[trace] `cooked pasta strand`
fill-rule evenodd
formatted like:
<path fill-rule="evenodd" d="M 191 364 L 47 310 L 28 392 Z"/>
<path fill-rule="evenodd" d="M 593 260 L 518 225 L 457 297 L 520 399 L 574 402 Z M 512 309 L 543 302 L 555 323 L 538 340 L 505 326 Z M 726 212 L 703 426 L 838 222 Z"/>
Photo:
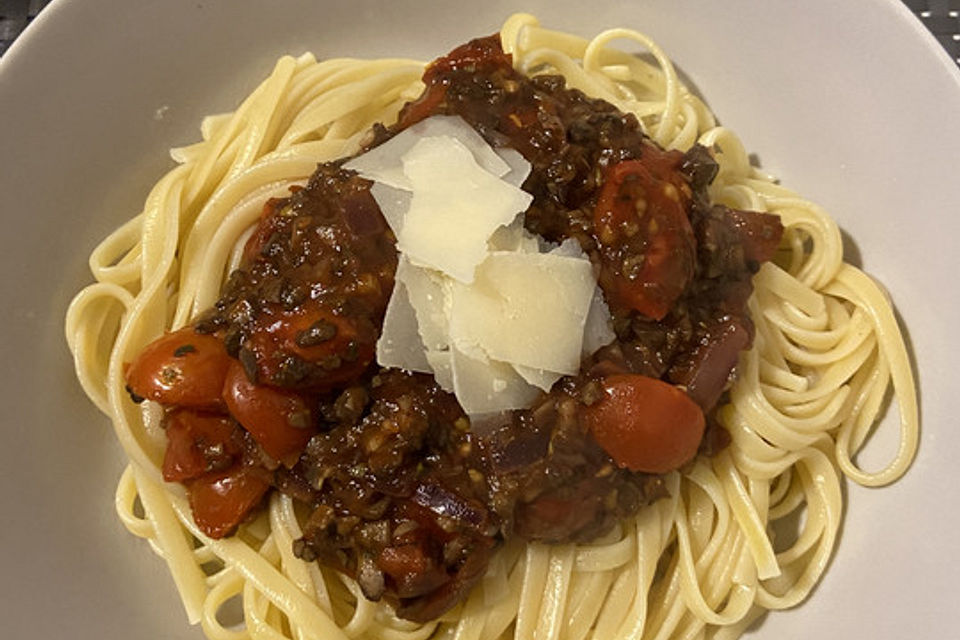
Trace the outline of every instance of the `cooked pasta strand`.
<path fill-rule="evenodd" d="M 533 16 L 518 13 L 505 22 L 500 36 L 516 67 L 529 74 L 562 73 L 569 84 L 635 114 L 648 134 L 665 148 L 687 149 L 697 142 L 714 149 L 720 170 L 709 191 L 715 202 L 779 214 L 786 230 L 777 263 L 762 265 L 749 308 L 756 325 L 755 346 L 741 357 L 738 380 L 717 418 L 733 437 L 729 449 L 711 460 L 701 459 L 665 479 L 669 494 L 604 538 L 582 546 L 508 543 L 467 601 L 437 621 L 421 625 L 398 619 L 387 604 L 367 601 L 355 581 L 294 557 L 291 544 L 302 532 L 291 498 L 274 493 L 267 513 L 227 540 L 209 540 L 196 527 L 181 489 L 160 480 L 164 438 L 156 412 L 136 410 L 124 389 L 123 364 L 160 332 L 183 325 L 215 301 L 267 199 L 308 178 L 317 163 L 352 153 L 373 123 L 393 121 L 404 101 L 421 92 L 422 62 L 282 57 L 272 73 L 234 112 L 205 118 L 200 142 L 172 151 L 176 165 L 150 192 L 143 209 L 104 240 L 90 255 L 90 268 L 96 282 L 78 294 L 68 310 L 65 333 L 86 395 L 110 418 L 130 462 L 117 487 L 116 510 L 130 533 L 146 539 L 168 565 L 191 623 L 199 623 L 210 638 L 218 639 L 521 640 L 736 638 L 765 610 L 794 606 L 810 593 L 830 559 L 842 516 L 841 478 L 872 486 L 890 483 L 906 472 L 918 445 L 918 404 L 909 358 L 887 295 L 870 277 L 844 262 L 838 227 L 826 213 L 752 167 L 744 145 L 681 83 L 669 58 L 648 36 L 630 29 L 611 29 L 590 40 L 542 28 Z M 880 419 L 885 395 L 892 389 L 897 402 L 899 443 L 892 460 L 877 472 L 864 471 L 853 459 Z M 806 513 L 793 545 L 779 550 L 772 526 L 800 509 Z M 216 616 L 232 598 L 241 598 L 245 625 L 228 629 Z"/>

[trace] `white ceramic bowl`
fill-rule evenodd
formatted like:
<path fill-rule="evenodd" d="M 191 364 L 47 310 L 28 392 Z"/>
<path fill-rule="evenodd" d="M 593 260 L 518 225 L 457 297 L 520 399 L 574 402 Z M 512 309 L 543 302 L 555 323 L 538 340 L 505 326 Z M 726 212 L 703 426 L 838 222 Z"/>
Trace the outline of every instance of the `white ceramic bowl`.
<path fill-rule="evenodd" d="M 411 56 L 429 59 L 474 36 L 491 33 L 515 10 L 535 12 L 545 24 L 587 35 L 617 24 L 645 30 L 662 44 L 726 123 L 738 132 L 766 169 L 831 211 L 851 240 L 851 253 L 888 286 L 906 327 L 919 372 L 923 427 L 920 452 L 910 473 L 893 487 L 874 491 L 848 486 L 849 505 L 840 544 L 825 578 L 808 602 L 794 611 L 770 615 L 755 632 L 757 639 L 955 638 L 960 501 L 954 492 L 960 443 L 955 407 L 960 297 L 954 278 L 960 270 L 954 239 L 960 234 L 960 73 L 899 0 L 705 1 L 653 0 L 642 2 L 536 0 L 477 3 L 358 0 L 124 2 L 120 0 L 56 0 L 0 61 L 0 195 L 2 199 L 2 397 L 0 574 L 3 584 L 0 613 L 4 638 L 201 638 L 199 629 L 189 628 L 163 564 L 144 543 L 128 535 L 113 515 L 112 493 L 124 460 L 107 421 L 85 400 L 74 378 L 61 327 L 69 298 L 90 279 L 84 263 L 91 248 L 111 229 L 138 211 L 150 185 L 169 165 L 167 148 L 195 140 L 201 115 L 232 109 L 283 53 L 312 50 L 319 56 Z"/>

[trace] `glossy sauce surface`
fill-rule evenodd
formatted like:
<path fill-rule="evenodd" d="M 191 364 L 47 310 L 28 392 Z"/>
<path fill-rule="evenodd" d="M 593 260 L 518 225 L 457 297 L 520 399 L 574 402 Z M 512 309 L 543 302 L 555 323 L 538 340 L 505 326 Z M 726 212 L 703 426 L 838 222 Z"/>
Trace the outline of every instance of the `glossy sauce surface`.
<path fill-rule="evenodd" d="M 552 242 L 574 237 L 592 260 L 613 315 L 616 340 L 584 361 L 579 375 L 562 379 L 530 408 L 471 425 L 453 396 L 442 391 L 430 376 L 379 368 L 372 357 L 397 262 L 394 241 L 364 180 L 334 163 L 322 164 L 303 190 L 267 203 L 260 224 L 246 246 L 242 267 L 231 276 L 217 304 L 191 327 L 161 339 L 132 364 L 127 378 L 133 394 L 167 406 L 169 480 L 186 483 L 197 522 L 210 536 L 228 535 L 272 486 L 298 499 L 308 516 L 294 551 L 300 558 L 322 562 L 356 577 L 366 597 L 392 601 L 402 618 L 432 620 L 457 603 L 481 575 L 498 543 L 512 536 L 551 542 L 591 540 L 663 493 L 660 475 L 724 444 L 724 436 L 708 417 L 729 383 L 739 352 L 752 342 L 753 327 L 744 310 L 753 271 L 774 253 L 782 230 L 776 217 L 710 206 L 705 191 L 717 168 L 705 149 L 664 152 L 644 136 L 636 118 L 567 88 L 558 76 L 526 78 L 515 72 L 495 37 L 470 42 L 427 67 L 425 94 L 402 110 L 397 126 L 375 128 L 369 146 L 377 145 L 412 123 L 434 114 L 459 114 L 493 146 L 512 146 L 533 166 L 523 188 L 535 198 L 525 217 L 526 228 Z M 205 353 L 216 378 L 207 377 L 196 400 L 178 383 L 179 395 L 163 388 L 170 371 L 189 372 Z"/>

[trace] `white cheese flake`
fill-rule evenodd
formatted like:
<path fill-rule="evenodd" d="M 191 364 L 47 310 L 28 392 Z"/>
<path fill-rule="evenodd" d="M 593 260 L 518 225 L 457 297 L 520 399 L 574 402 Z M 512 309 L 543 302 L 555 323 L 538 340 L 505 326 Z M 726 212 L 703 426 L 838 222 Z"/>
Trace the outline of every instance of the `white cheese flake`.
<path fill-rule="evenodd" d="M 410 191 L 415 190 L 401 163 L 401 158 L 407 153 L 422 139 L 433 137 L 453 138 L 469 149 L 477 164 L 486 171 L 498 177 L 513 173 L 515 180 L 525 169 L 510 152 L 497 154 L 476 131 L 459 116 L 446 116 L 438 115 L 426 119 L 407 128 L 389 140 L 344 164 L 344 168 L 355 171 L 365 178 L 396 188 Z M 525 174 L 516 187 L 526 178 Z M 529 163 L 525 171 L 529 173 Z"/>
<path fill-rule="evenodd" d="M 424 346 L 431 351 L 445 350 L 449 346 L 448 311 L 449 304 L 446 299 L 444 276 L 431 270 L 411 265 L 405 256 L 400 256 L 395 277 L 397 282 L 404 285 L 410 302 L 415 312 L 420 337 Z"/>
<path fill-rule="evenodd" d="M 539 253 L 540 247 L 538 237 L 525 230 L 523 216 L 518 216 L 510 224 L 496 229 L 488 241 L 488 247 L 490 251 L 514 251 L 524 253 Z"/>
<path fill-rule="evenodd" d="M 574 374 L 579 370 L 584 325 L 596 285 L 590 261 L 549 254 L 534 254 L 507 252 L 493 252 L 477 271 L 476 281 L 472 286 L 454 285 L 449 332 L 453 343 L 477 344 L 493 359 L 536 369 L 542 369 L 563 374 Z"/>
<path fill-rule="evenodd" d="M 375 182 L 371 191 L 395 235 L 401 253 L 377 351 L 378 364 L 433 374 L 442 389 L 453 393 L 472 420 L 529 406 L 564 375 L 576 374 L 584 357 L 613 340 L 612 323 L 591 263 L 576 241 L 569 238 L 558 246 L 526 231 L 522 214 L 533 199 L 519 188 L 529 174 L 530 164 L 514 149 L 493 149 L 459 117 L 435 116 L 415 125 L 344 166 Z"/>
<path fill-rule="evenodd" d="M 563 374 L 542 369 L 532 368 L 517 364 L 511 365 L 517 373 L 527 382 L 545 391 L 549 391 L 556 382 L 561 378 Z"/>
<path fill-rule="evenodd" d="M 472 357 L 453 347 L 450 351 L 455 394 L 464 411 L 469 414 L 482 414 L 529 407 L 540 393 L 539 389 L 529 384 L 508 364 L 489 360 L 483 361 Z"/>
<path fill-rule="evenodd" d="M 582 358 L 588 357 L 602 347 L 611 343 L 616 337 L 613 328 L 612 318 L 607 304 L 604 299 L 602 291 L 598 285 L 594 291 L 589 310 L 585 323 L 583 334 Z"/>
<path fill-rule="evenodd" d="M 478 165 L 469 149 L 456 139 L 441 136 L 420 139 L 402 158 L 403 170 L 413 186 L 413 197 L 398 237 L 398 247 L 414 264 L 438 270 L 462 282 L 472 283 L 476 266 L 486 258 L 488 239 L 499 226 L 508 224 L 529 205 L 532 199 L 530 195 L 498 178 Z"/>
<path fill-rule="evenodd" d="M 376 359 L 381 366 L 399 368 L 411 371 L 429 373 L 433 371 L 424 353 L 425 349 L 418 331 L 418 323 L 414 307 L 410 303 L 406 289 L 402 282 L 396 282 L 386 309 L 381 335 L 376 346 Z"/>
<path fill-rule="evenodd" d="M 497 155 L 509 165 L 510 169 L 507 173 L 502 175 L 503 180 L 510 184 L 519 188 L 529 175 L 532 168 L 529 162 L 516 150 L 509 148 L 498 148 L 496 151 Z"/>
<path fill-rule="evenodd" d="M 388 186 L 379 182 L 375 182 L 371 187 L 371 193 L 378 205 L 388 225 L 396 237 L 400 235 L 406 213 L 409 209 L 412 198 L 411 192 Z"/>
<path fill-rule="evenodd" d="M 442 351 L 427 350 L 426 353 L 426 358 L 431 367 L 436 381 L 441 388 L 450 393 L 455 393 L 451 354 L 450 350 Z"/>

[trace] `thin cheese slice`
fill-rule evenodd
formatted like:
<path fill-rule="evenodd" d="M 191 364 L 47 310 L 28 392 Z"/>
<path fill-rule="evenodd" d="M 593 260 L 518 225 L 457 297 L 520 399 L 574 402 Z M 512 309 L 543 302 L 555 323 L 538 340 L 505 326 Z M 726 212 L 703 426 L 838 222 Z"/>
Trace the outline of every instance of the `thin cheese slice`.
<path fill-rule="evenodd" d="M 540 390 L 524 381 L 511 366 L 501 362 L 479 360 L 453 347 L 450 351 L 455 394 L 464 411 L 470 415 L 482 414 L 529 407 L 539 394 Z"/>
<path fill-rule="evenodd" d="M 519 188 L 530 174 L 532 167 L 530 163 L 517 151 L 508 147 L 496 148 L 497 155 L 509 165 L 510 169 L 508 173 L 502 175 L 503 180 Z"/>
<path fill-rule="evenodd" d="M 488 248 L 492 251 L 515 251 L 523 253 L 539 253 L 540 247 L 538 237 L 530 233 L 525 229 L 523 216 L 518 216 L 510 224 L 496 229 L 488 241 Z"/>
<path fill-rule="evenodd" d="M 415 311 L 419 335 L 424 346 L 431 351 L 439 351 L 449 347 L 447 309 L 449 305 L 445 296 L 444 278 L 441 274 L 428 269 L 411 265 L 405 256 L 401 256 L 396 273 L 396 281 L 404 285 L 411 305 Z"/>
<path fill-rule="evenodd" d="M 454 393 L 464 410 L 475 419 L 529 406 L 563 376 L 577 373 L 581 360 L 614 338 L 611 320 L 589 259 L 574 239 L 556 245 L 526 231 L 522 214 L 533 198 L 520 189 L 532 167 L 515 149 L 493 149 L 459 117 L 438 116 L 426 120 L 345 165 L 375 182 L 371 190 L 397 240 L 401 254 L 377 352 L 379 365 L 432 373 L 442 389 Z"/>
<path fill-rule="evenodd" d="M 560 373 L 528 367 L 521 365 L 515 364 L 511 366 L 525 381 L 545 391 L 549 391 L 552 387 L 562 376 Z"/>
<path fill-rule="evenodd" d="M 379 182 L 374 182 L 370 191 L 391 230 L 393 231 L 395 236 L 399 236 L 403 225 L 403 221 L 412 200 L 412 192 L 388 186 Z"/>
<path fill-rule="evenodd" d="M 487 257 L 487 239 L 499 226 L 508 224 L 530 204 L 532 196 L 501 180 L 478 165 L 469 150 L 457 140 L 449 137 L 432 137 L 419 140 L 403 158 L 403 168 L 413 187 L 413 198 L 398 237 L 398 247 L 414 264 L 438 270 L 464 283 L 473 282 L 475 267 Z"/>
<path fill-rule="evenodd" d="M 552 255 L 574 258 L 580 258 L 587 259 L 586 255 L 583 251 L 578 241 L 572 238 L 567 238 L 560 244 L 549 248 L 548 252 Z"/>
<path fill-rule="evenodd" d="M 514 180 L 522 173 L 522 167 L 512 153 L 502 157 L 488 145 L 478 133 L 460 117 L 437 115 L 426 119 L 409 127 L 389 140 L 344 164 L 344 168 L 355 171 L 365 178 L 396 188 L 411 191 L 415 189 L 404 170 L 400 159 L 422 139 L 432 137 L 445 137 L 457 139 L 469 149 L 477 164 L 497 178 L 515 172 Z"/>
<path fill-rule="evenodd" d="M 403 282 L 396 282 L 386 310 L 381 335 L 376 346 L 376 359 L 381 366 L 399 368 L 411 371 L 430 373 L 434 371 L 424 353 L 425 349 L 418 332 L 418 325 L 415 311 L 410 302 Z"/>
<path fill-rule="evenodd" d="M 596 285 L 590 261 L 549 254 L 527 254 L 508 252 L 493 252 L 477 271 L 476 281 L 472 286 L 454 285 L 452 292 L 450 331 L 452 344 L 477 344 L 493 359 L 517 365 L 564 374 L 573 374 L 578 371 L 581 356 L 583 329 Z"/>
<path fill-rule="evenodd" d="M 616 338 L 609 309 L 603 297 L 602 291 L 598 285 L 594 291 L 589 310 L 585 323 L 583 334 L 582 357 L 587 358 L 602 347 L 612 342 Z"/>
<path fill-rule="evenodd" d="M 455 393 L 451 354 L 450 350 L 442 351 L 427 350 L 426 354 L 426 358 L 431 367 L 436 381 L 441 388 L 450 393 Z"/>

